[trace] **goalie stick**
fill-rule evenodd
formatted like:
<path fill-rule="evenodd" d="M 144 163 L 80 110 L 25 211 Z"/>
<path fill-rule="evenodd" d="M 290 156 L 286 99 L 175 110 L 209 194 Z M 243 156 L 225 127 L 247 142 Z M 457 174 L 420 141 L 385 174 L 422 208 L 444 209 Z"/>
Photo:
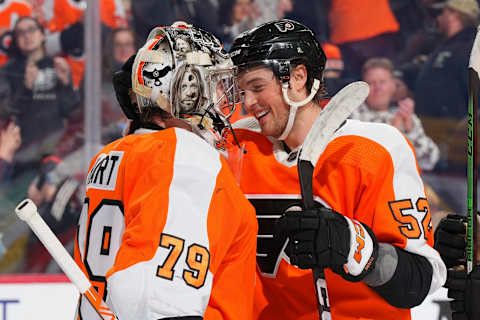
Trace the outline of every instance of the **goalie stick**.
<path fill-rule="evenodd" d="M 310 209 L 314 207 L 313 188 L 313 173 L 315 166 L 329 139 L 345 120 L 349 117 L 351 113 L 361 105 L 368 95 L 369 91 L 369 87 L 367 83 L 361 81 L 357 81 L 348 85 L 341 90 L 332 98 L 319 115 L 306 137 L 298 159 L 297 167 L 304 209 Z M 320 319 L 331 319 L 327 288 L 323 273 L 323 270 L 313 269 L 314 285 L 316 292 Z"/>
<path fill-rule="evenodd" d="M 15 211 L 19 218 L 26 222 L 55 260 L 67 276 L 77 288 L 87 299 L 95 309 L 101 318 L 105 320 L 119 320 L 104 302 L 102 298 L 90 283 L 88 279 L 45 222 L 38 213 L 36 205 L 29 199 L 25 199 L 16 206 Z"/>
<path fill-rule="evenodd" d="M 467 271 L 469 274 L 477 263 L 477 214 L 478 210 L 477 199 L 477 188 L 478 170 L 477 166 L 478 138 L 477 136 L 478 118 L 477 114 L 478 104 L 479 74 L 480 70 L 480 29 L 477 29 L 477 33 L 471 50 L 468 74 L 469 72 L 468 93 L 468 110 L 467 133 Z"/>

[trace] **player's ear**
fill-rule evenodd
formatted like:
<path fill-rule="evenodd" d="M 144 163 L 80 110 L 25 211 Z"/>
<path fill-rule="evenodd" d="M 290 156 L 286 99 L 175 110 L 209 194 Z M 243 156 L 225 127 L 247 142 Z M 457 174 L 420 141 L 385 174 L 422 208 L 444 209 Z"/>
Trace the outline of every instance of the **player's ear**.
<path fill-rule="evenodd" d="M 295 90 L 296 91 L 301 91 L 303 90 L 307 91 L 306 87 L 307 83 L 308 74 L 306 66 L 302 64 L 300 64 L 293 68 L 292 68 L 291 72 L 290 83 L 291 88 Z"/>

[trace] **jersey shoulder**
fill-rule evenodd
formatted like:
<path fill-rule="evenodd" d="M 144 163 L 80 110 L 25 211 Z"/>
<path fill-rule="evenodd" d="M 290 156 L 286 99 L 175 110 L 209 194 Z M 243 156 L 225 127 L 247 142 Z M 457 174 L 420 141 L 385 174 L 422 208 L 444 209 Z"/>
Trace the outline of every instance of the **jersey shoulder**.
<path fill-rule="evenodd" d="M 371 144 L 376 144 L 380 147 L 385 149 L 390 152 L 394 150 L 401 149 L 405 151 L 413 151 L 404 135 L 396 128 L 388 124 L 382 123 L 366 122 L 358 120 L 349 120 L 335 133 L 334 138 L 349 137 L 356 137 L 366 139 Z"/>
<path fill-rule="evenodd" d="M 414 150 L 399 130 L 389 124 L 379 123 L 365 122 L 357 120 L 348 120 L 334 135 L 326 147 L 325 158 L 330 159 L 366 169 L 370 168 L 374 171 L 386 163 L 394 167 L 398 167 L 401 163 L 416 163 Z"/>
<path fill-rule="evenodd" d="M 121 153 L 125 162 L 126 166 L 130 166 L 146 168 L 158 165 L 163 166 L 172 162 L 182 165 L 182 167 L 199 168 L 205 169 L 209 168 L 211 163 L 214 167 L 218 166 L 220 154 L 211 146 L 197 135 L 184 129 L 176 128 L 170 128 L 163 130 L 157 131 L 141 129 L 134 134 L 129 135 L 112 142 L 103 148 L 98 154 L 96 158 L 113 153 Z"/>

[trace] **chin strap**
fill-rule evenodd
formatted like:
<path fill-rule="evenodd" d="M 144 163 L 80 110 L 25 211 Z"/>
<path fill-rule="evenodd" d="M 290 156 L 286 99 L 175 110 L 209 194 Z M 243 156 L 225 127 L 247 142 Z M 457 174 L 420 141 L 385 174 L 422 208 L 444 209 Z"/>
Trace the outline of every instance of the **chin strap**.
<path fill-rule="evenodd" d="M 305 99 L 303 101 L 297 102 L 292 101 L 288 96 L 288 88 L 289 82 L 282 83 L 282 91 L 283 97 L 286 103 L 290 105 L 289 117 L 285 128 L 283 132 L 277 140 L 285 140 L 288 136 L 293 126 L 294 121 L 296 114 L 298 108 L 305 105 L 311 101 L 314 97 L 318 91 L 320 87 L 320 80 L 314 79 L 313 85 L 309 96 Z"/>

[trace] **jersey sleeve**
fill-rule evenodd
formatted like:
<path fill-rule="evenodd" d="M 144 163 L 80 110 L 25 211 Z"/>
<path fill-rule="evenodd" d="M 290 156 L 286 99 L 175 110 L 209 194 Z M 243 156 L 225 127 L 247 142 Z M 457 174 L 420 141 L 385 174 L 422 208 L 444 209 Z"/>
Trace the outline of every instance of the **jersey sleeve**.
<path fill-rule="evenodd" d="M 327 194 L 336 195 L 327 200 L 335 209 L 349 217 L 360 221 L 370 226 L 379 242 L 388 243 L 415 254 L 425 257 L 432 265 L 433 275 L 431 280 L 430 293 L 442 286 L 446 278 L 446 269 L 437 251 L 433 249 L 433 234 L 430 211 L 423 184 L 412 147 L 401 133 L 392 126 L 378 123 L 362 123 L 351 119 L 337 134 L 325 151 L 328 155 L 328 159 L 316 175 L 319 177 L 326 176 L 328 186 L 341 186 L 343 190 L 336 190 L 331 187 Z"/>
<path fill-rule="evenodd" d="M 372 228 L 379 242 L 390 243 L 411 253 L 417 254 L 426 258 L 432 266 L 433 271 L 429 294 L 433 292 L 442 286 L 446 278 L 446 269 L 437 251 L 433 249 L 433 233 L 430 210 L 422 180 L 420 175 L 413 148 L 403 136 L 395 128 L 386 128 L 382 136 L 378 135 L 376 141 L 387 151 L 382 162 L 379 159 L 380 166 L 378 172 L 372 179 L 373 188 L 369 191 L 374 193 L 366 196 L 375 199 L 375 205 L 372 224 Z"/>
<path fill-rule="evenodd" d="M 248 319 L 252 316 L 255 278 L 256 259 L 257 223 L 253 207 L 237 186 L 236 182 L 224 159 L 217 183 L 219 190 L 212 198 L 212 211 L 208 220 L 210 238 L 214 240 L 214 234 L 223 230 L 230 230 L 231 226 L 238 225 L 234 233 L 224 233 L 222 239 L 217 239 L 215 247 L 215 254 L 224 257 L 218 266 L 212 264 L 212 268 L 216 270 L 215 277 L 215 285 L 212 292 L 209 306 L 205 315 L 205 319 Z M 225 246 L 223 242 L 231 243 L 230 247 Z"/>

